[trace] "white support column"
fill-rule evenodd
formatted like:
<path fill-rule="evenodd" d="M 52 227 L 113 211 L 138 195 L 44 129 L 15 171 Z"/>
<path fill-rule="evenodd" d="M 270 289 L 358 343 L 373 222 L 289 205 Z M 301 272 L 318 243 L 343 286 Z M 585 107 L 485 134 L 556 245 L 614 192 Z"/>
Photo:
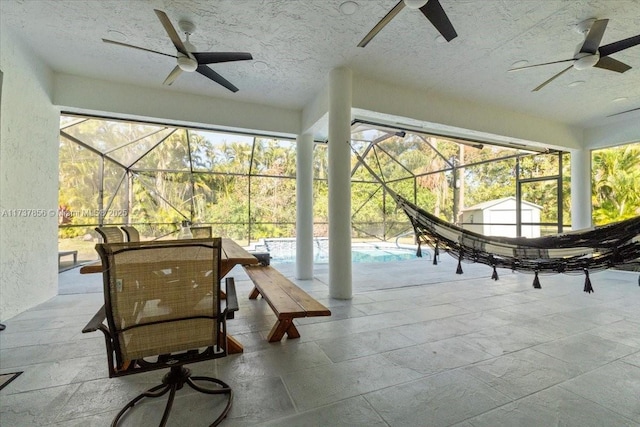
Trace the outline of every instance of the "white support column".
<path fill-rule="evenodd" d="M 311 134 L 303 134 L 297 137 L 296 152 L 296 267 L 295 275 L 296 279 L 309 280 L 313 278 L 313 161 L 313 138 Z"/>
<path fill-rule="evenodd" d="M 591 182 L 591 152 L 587 149 L 571 150 L 571 210 L 572 230 L 592 227 L 592 222 Z"/>
<path fill-rule="evenodd" d="M 336 68 L 331 71 L 329 77 L 329 108 L 328 175 L 329 203 L 328 207 L 329 235 L 329 279 L 330 297 L 338 299 L 352 299 L 351 219 L 350 162 L 351 155 L 350 144 L 351 133 L 352 75 L 350 68 Z"/>

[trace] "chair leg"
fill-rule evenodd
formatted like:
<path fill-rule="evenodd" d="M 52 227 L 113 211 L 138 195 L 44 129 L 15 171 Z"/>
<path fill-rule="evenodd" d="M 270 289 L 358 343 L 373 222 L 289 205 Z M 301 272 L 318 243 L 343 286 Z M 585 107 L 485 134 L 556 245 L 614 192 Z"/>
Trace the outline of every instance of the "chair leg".
<path fill-rule="evenodd" d="M 110 427 L 117 427 L 117 425 L 120 420 L 128 410 L 132 408 L 141 400 L 146 397 L 153 398 L 162 396 L 168 392 L 172 387 L 172 385 L 161 384 L 150 389 L 140 394 L 133 399 L 124 406 L 116 416 L 112 422 Z"/>
<path fill-rule="evenodd" d="M 137 396 L 128 403 L 116 416 L 111 424 L 111 427 L 117 427 L 118 423 L 128 410 L 132 408 L 141 400 L 145 398 L 153 398 L 160 397 L 169 392 L 169 396 L 163 414 L 159 427 L 164 427 L 168 420 L 173 404 L 176 392 L 181 389 L 186 384 L 198 392 L 209 394 L 228 394 L 226 406 L 216 420 L 209 427 L 217 426 L 227 415 L 231 407 L 233 398 L 233 392 L 229 385 L 222 381 L 215 378 L 198 376 L 192 378 L 190 370 L 182 366 L 171 367 L 171 371 L 163 377 L 162 384 L 153 387 Z M 206 381 L 214 383 L 218 386 L 213 389 L 202 387 L 193 381 Z"/>
<path fill-rule="evenodd" d="M 199 392 L 209 394 L 228 394 L 227 404 L 218 417 L 209 427 L 217 426 L 227 415 L 232 406 L 233 396 L 233 392 L 229 385 L 219 379 L 208 377 L 196 376 L 198 377 L 192 377 L 187 379 L 186 382 L 190 387 Z M 213 389 L 204 388 L 194 382 L 195 381 L 205 381 L 212 382 L 221 387 Z"/>
<path fill-rule="evenodd" d="M 174 383 L 170 387 L 170 391 L 169 395 L 161 421 L 159 426 L 161 427 L 165 427 L 169 417 L 170 412 L 172 408 L 173 403 L 175 396 L 176 390 L 179 386 L 180 385 Z"/>

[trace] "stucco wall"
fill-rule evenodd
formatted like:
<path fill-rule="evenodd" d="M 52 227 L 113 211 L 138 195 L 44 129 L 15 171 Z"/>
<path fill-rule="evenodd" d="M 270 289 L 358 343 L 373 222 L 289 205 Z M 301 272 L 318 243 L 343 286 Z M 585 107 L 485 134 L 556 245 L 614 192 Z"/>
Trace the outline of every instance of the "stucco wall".
<path fill-rule="evenodd" d="M 5 26 L 0 26 L 0 68 L 3 74 L 0 109 L 0 320 L 8 319 L 25 310 L 49 299 L 57 294 L 57 216 L 49 212 L 57 209 L 58 169 L 58 141 L 59 113 L 51 104 L 49 95 L 52 85 L 52 73 L 45 65 L 39 62 L 20 42 L 7 32 Z"/>

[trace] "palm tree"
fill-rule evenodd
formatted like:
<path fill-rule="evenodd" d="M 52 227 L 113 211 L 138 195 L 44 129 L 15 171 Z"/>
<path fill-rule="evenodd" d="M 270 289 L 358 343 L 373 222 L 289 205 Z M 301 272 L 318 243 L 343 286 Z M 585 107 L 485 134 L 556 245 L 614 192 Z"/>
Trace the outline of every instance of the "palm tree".
<path fill-rule="evenodd" d="M 594 223 L 598 225 L 623 220 L 640 215 L 640 194 L 637 189 L 640 184 L 640 143 L 595 151 L 592 158 L 592 191 Z"/>

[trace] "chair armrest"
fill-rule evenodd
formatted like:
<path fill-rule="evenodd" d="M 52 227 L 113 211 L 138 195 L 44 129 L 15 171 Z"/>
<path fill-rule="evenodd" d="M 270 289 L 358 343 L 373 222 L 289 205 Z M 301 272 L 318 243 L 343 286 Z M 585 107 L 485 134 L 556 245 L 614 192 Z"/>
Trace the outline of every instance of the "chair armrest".
<path fill-rule="evenodd" d="M 106 318 L 106 314 L 104 304 L 100 309 L 87 324 L 82 331 L 84 333 L 94 332 L 98 330 L 103 330 L 104 333 L 105 326 L 102 324 Z"/>
<path fill-rule="evenodd" d="M 235 282 L 233 277 L 229 277 L 225 279 L 226 293 L 226 297 L 227 309 L 226 307 L 227 315 L 227 319 L 234 319 L 234 312 L 239 310 L 237 295 L 235 286 Z"/>

